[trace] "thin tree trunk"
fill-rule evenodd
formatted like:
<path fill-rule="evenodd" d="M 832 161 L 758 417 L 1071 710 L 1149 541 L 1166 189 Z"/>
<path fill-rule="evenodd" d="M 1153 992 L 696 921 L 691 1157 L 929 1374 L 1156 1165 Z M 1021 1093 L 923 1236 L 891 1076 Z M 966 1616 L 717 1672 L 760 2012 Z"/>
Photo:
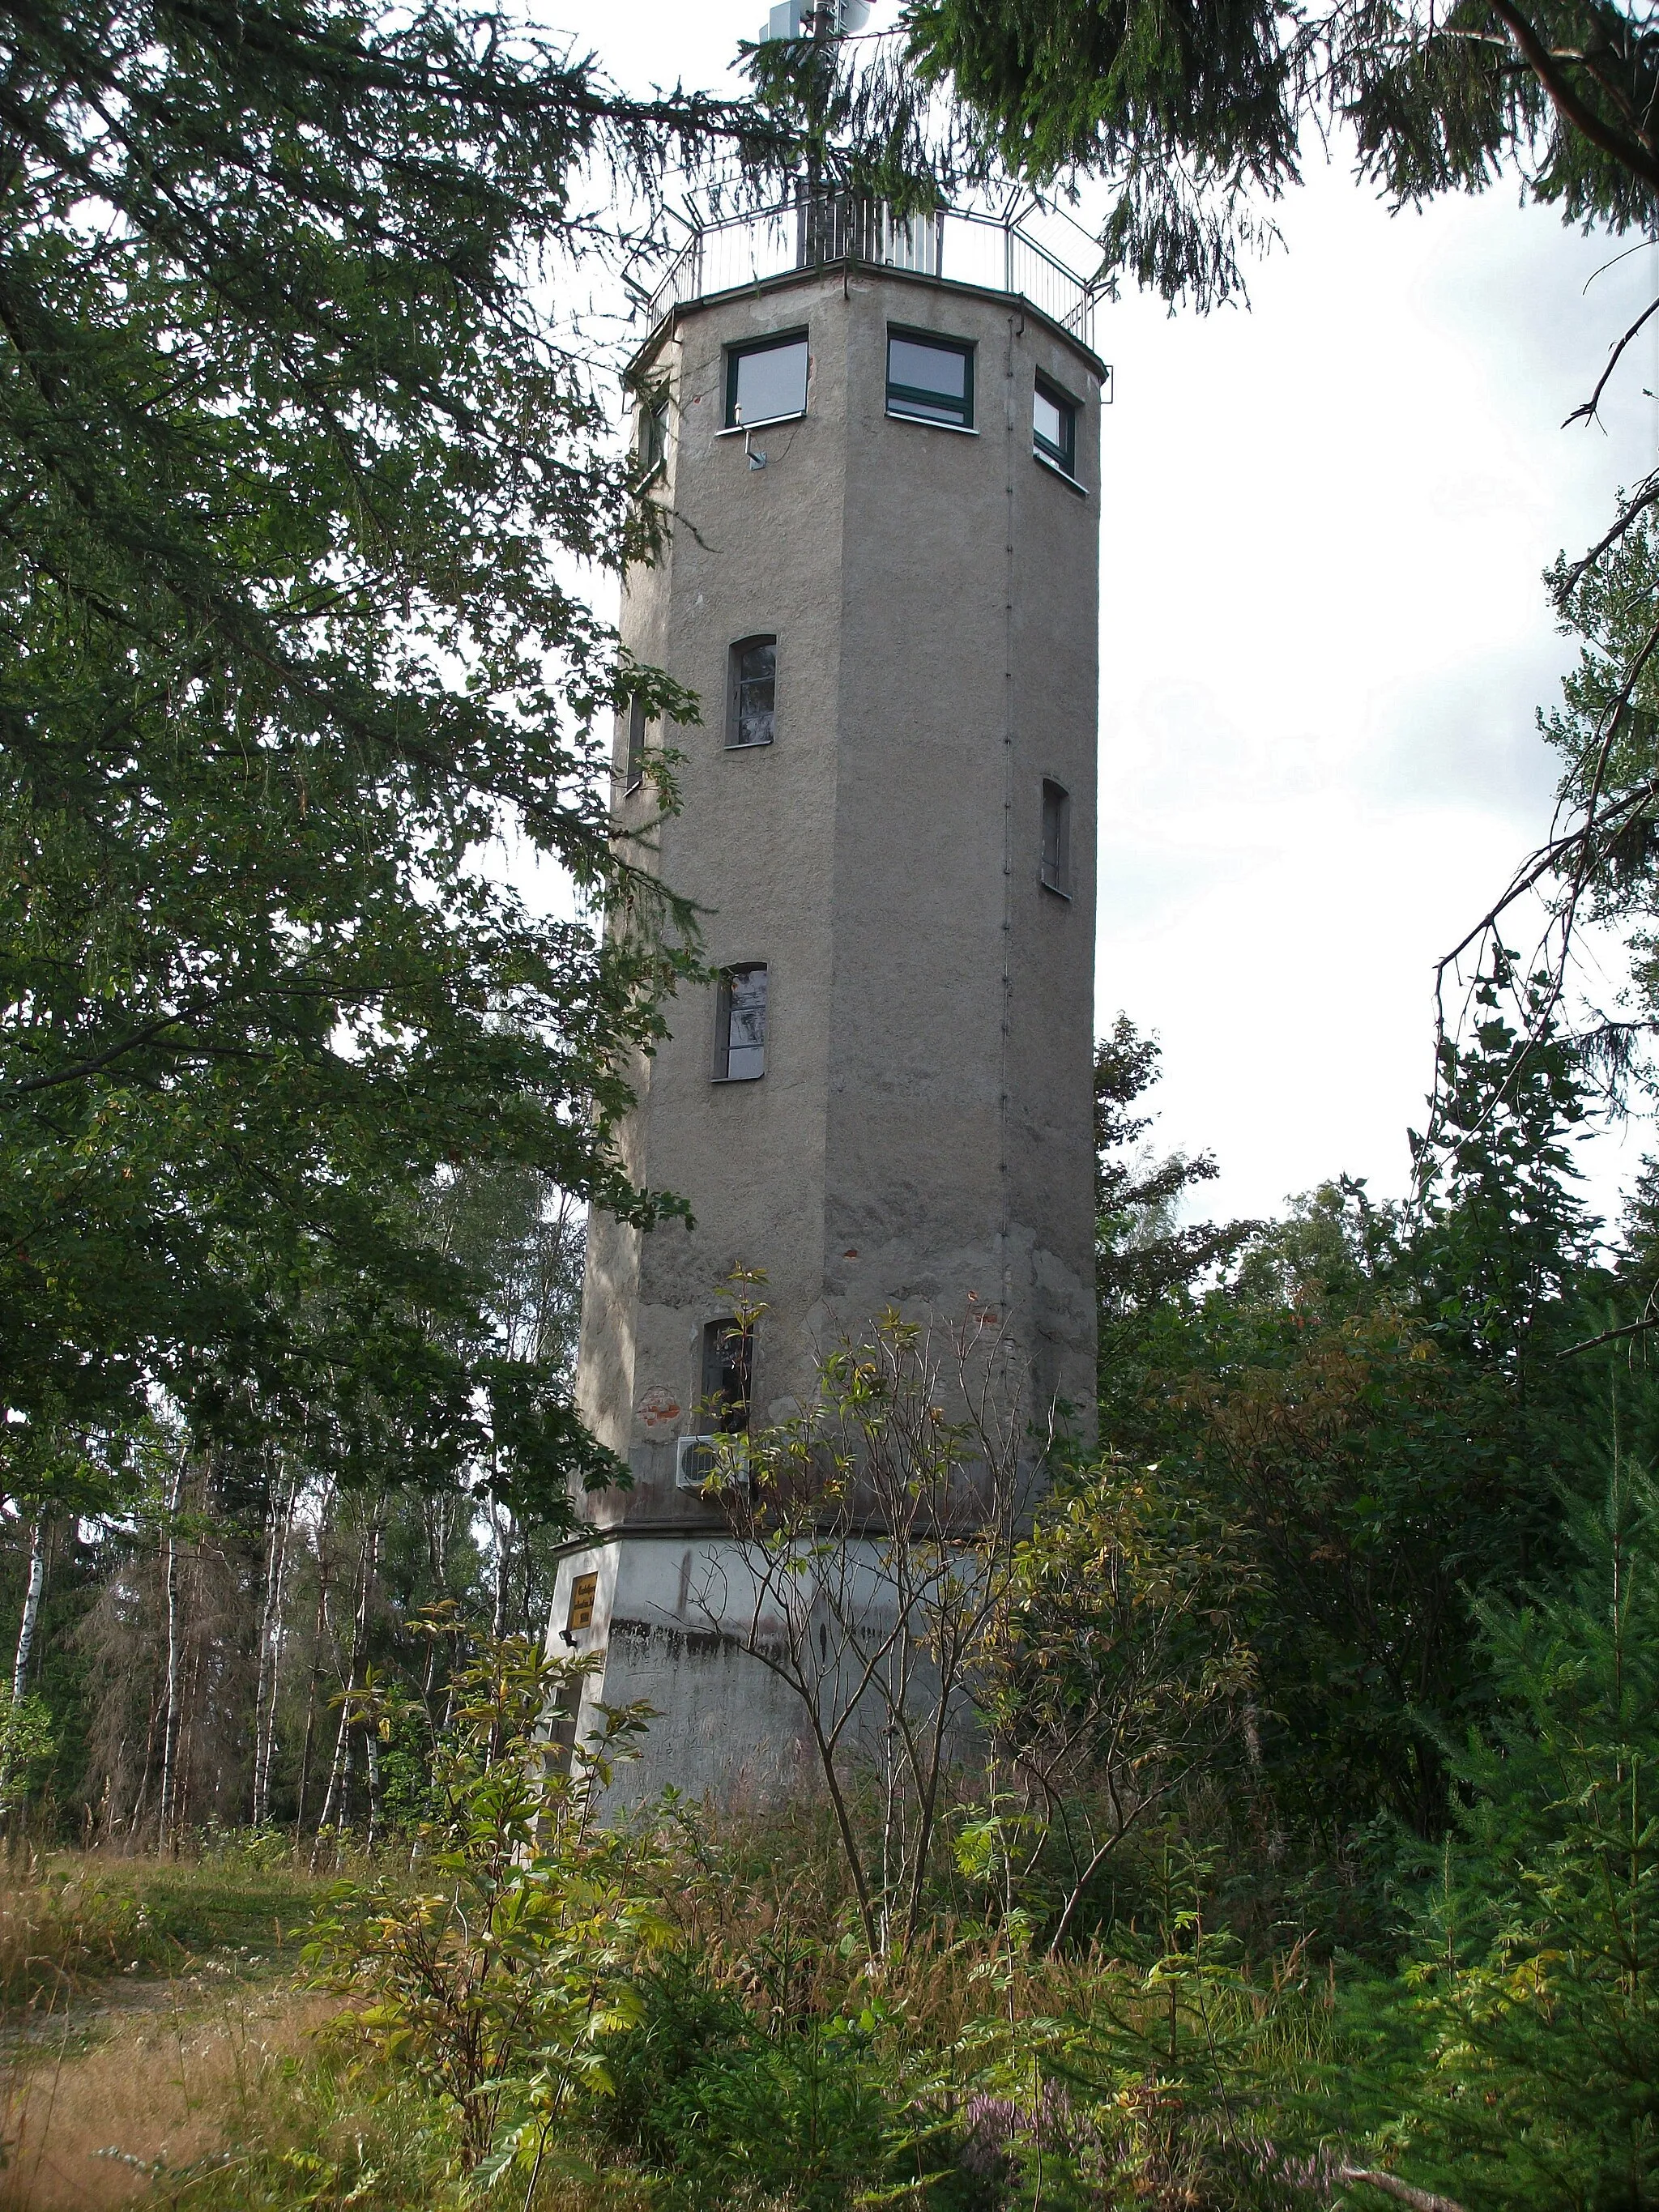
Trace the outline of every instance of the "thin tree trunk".
<path fill-rule="evenodd" d="M 311 1854 L 311 1869 L 315 1871 L 322 1844 L 343 1780 L 349 1787 L 349 1706 L 343 1703 L 329 1780 Z"/>
<path fill-rule="evenodd" d="M 45 1578 L 47 1511 L 42 1506 L 31 1528 L 27 1577 L 14 1668 L 11 1705 L 3 1740 L 0 1741 L 0 1811 L 6 1822 L 9 1854 L 14 1841 L 10 1800 L 17 1725 L 16 1711 L 25 1696 Z"/>
<path fill-rule="evenodd" d="M 13 1705 L 20 1704 L 27 1692 L 27 1680 L 45 1579 L 47 1516 L 44 1507 L 35 1517 L 31 1532 L 27 1580 L 20 1631 L 15 1650 L 12 1688 Z"/>
<path fill-rule="evenodd" d="M 176 1818 L 177 1766 L 180 1717 L 179 1696 L 182 1638 L 179 1600 L 179 1553 L 176 1522 L 181 1500 L 188 1452 L 181 1443 L 174 1465 L 167 1498 L 167 1526 L 165 1577 L 166 1624 L 166 1662 L 161 1775 L 157 1839 L 162 1851 L 171 1850 Z"/>
<path fill-rule="evenodd" d="M 253 1826 L 262 1827 L 269 1818 L 270 1772 L 275 1741 L 278 1674 L 283 1639 L 284 1587 L 297 1487 L 296 1475 L 289 1480 L 284 1492 L 280 1484 L 272 1504 L 267 1537 L 264 1595 L 262 1613 L 256 1699 L 256 1736 L 252 1804 Z"/>
<path fill-rule="evenodd" d="M 317 1697 L 320 1682 L 324 1638 L 327 1626 L 327 1600 L 329 1587 L 327 1545 L 330 1494 L 325 1492 L 321 1501 L 317 1522 L 316 1547 L 318 1594 L 295 1815 L 295 1855 L 303 1827 L 313 1745 Z"/>
<path fill-rule="evenodd" d="M 492 1634 L 498 1642 L 504 1633 L 507 1568 L 503 1528 L 505 1518 L 493 1488 L 489 1492 L 488 1506 L 492 1542 L 494 1576 L 494 1593 Z"/>
<path fill-rule="evenodd" d="M 149 1716 L 145 1740 L 143 1761 L 128 1825 L 129 1843 L 139 1834 L 146 1814 L 155 1769 L 158 1726 L 163 1716 L 163 1701 L 152 1692 L 149 1699 Z"/>
<path fill-rule="evenodd" d="M 347 1666 L 341 1670 L 343 1692 L 340 1723 L 328 1790 L 318 1830 L 319 1844 L 337 1803 L 336 1826 L 343 1832 L 348 1816 L 351 1768 L 352 1697 L 360 1686 L 360 1668 L 366 1644 L 369 1595 L 380 1534 L 378 1516 L 372 1522 L 360 1554 L 350 1650 Z"/>
<path fill-rule="evenodd" d="M 368 1808 L 367 1847 L 372 1852 L 377 1839 L 380 1826 L 381 1802 L 381 1785 L 377 1724 L 371 1717 L 366 1726 L 365 1747 Z"/>
<path fill-rule="evenodd" d="M 371 1712 L 365 1721 L 365 1762 L 368 1802 L 368 1846 L 372 1851 L 380 1826 L 381 1787 L 377 1717 Z M 378 1558 L 383 1528 L 377 1513 L 371 1532 L 368 1559 L 359 1620 L 357 1648 L 360 1651 L 367 1648 L 370 1594 L 378 1571 Z"/>

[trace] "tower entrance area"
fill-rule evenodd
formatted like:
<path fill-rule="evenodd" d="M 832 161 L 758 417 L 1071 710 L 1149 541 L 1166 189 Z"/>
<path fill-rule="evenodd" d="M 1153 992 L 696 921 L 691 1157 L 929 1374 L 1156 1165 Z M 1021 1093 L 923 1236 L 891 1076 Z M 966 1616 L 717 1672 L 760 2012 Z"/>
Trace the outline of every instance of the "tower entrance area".
<path fill-rule="evenodd" d="M 597 1500 L 597 1529 L 564 1559 L 550 1628 L 555 1647 L 603 1654 L 587 1701 L 648 1700 L 661 1715 L 618 1788 L 764 1796 L 790 1786 L 805 1758 L 800 1710 L 720 1621 L 751 1599 L 711 1477 L 742 1481 L 744 1436 L 811 1403 L 823 1354 L 889 1310 L 949 1327 L 972 1311 L 1003 1337 L 1028 1373 L 1034 1417 L 1055 1404 L 1086 1431 L 1094 1389 L 1092 1021 L 1101 394 L 1108 372 L 1067 321 L 1004 283 L 952 279 L 948 235 L 904 233 L 906 266 L 822 256 L 723 290 L 720 255 L 705 244 L 658 296 L 662 313 L 635 367 L 644 459 L 669 526 L 663 559 L 625 579 L 623 641 L 699 694 L 702 726 L 664 732 L 624 716 L 616 740 L 617 817 L 641 860 L 699 907 L 714 982 L 671 1002 L 668 1038 L 640 1067 L 623 1152 L 635 1181 L 683 1194 L 695 1218 L 643 1234 L 599 1214 L 591 1221 L 577 1392 L 585 1419 L 633 1470 L 633 1489 Z M 665 742 L 678 751 L 679 812 L 659 819 L 648 755 Z"/>

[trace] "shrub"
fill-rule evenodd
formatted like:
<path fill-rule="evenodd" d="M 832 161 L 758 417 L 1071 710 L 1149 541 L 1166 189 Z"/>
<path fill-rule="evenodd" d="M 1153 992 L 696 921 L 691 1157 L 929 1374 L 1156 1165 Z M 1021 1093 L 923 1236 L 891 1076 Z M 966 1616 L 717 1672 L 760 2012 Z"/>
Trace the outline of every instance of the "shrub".
<path fill-rule="evenodd" d="M 735 1994 L 715 1988 L 691 1961 L 675 1956 L 638 1980 L 638 2019 L 611 2045 L 609 2068 L 615 2091 L 603 2114 L 607 2132 L 666 2178 L 661 2203 L 678 2212 L 702 2212 L 713 2205 L 787 2204 L 800 2212 L 840 2212 L 860 2187 L 882 2178 L 895 2145 L 896 2112 L 874 2048 L 875 2018 L 811 2020 L 767 2033 Z"/>
<path fill-rule="evenodd" d="M 1568 1527 L 1581 1564 L 1562 1591 L 1520 1607 L 1490 1601 L 1478 1607 L 1485 1655 L 1497 1686 L 1498 1711 L 1491 1730 L 1444 1749 L 1463 1796 L 1419 1928 L 1408 2011 L 1428 2045 L 1402 2132 L 1410 2159 L 1472 2207 L 1547 2212 L 1632 2212 L 1659 2203 L 1659 1492 L 1644 1474 L 1620 1468 L 1601 1507 L 1571 1506 Z"/>
<path fill-rule="evenodd" d="M 434 1817 L 421 1828 L 420 1886 L 386 1878 L 337 1885 L 313 1931 L 306 1955 L 319 1985 L 349 1999 L 337 2030 L 412 2073 L 451 2113 L 463 2168 L 485 2167 L 487 2178 L 523 2160 L 532 2195 L 553 2136 L 580 2089 L 608 2088 L 602 2043 L 634 2016 L 630 1969 L 670 1931 L 639 1887 L 644 1849 L 626 1831 L 597 1828 L 591 1816 L 613 1759 L 646 1723 L 642 1708 L 611 1713 L 601 1743 L 578 1746 L 568 1772 L 553 1773 L 543 1729 L 556 1696 L 589 1662 L 550 1662 L 527 1638 L 492 1641 L 455 1678 L 452 1726 L 434 1764 Z"/>

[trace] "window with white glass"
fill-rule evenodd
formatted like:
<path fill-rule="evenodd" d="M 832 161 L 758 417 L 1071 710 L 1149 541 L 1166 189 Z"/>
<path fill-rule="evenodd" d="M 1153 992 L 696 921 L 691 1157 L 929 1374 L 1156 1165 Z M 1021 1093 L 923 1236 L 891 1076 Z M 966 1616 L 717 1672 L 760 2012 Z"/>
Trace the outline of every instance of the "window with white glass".
<path fill-rule="evenodd" d="M 1076 452 L 1077 405 L 1055 386 L 1039 375 L 1035 385 L 1033 417 L 1034 453 L 1072 478 L 1076 480 Z"/>
<path fill-rule="evenodd" d="M 799 331 L 727 350 L 725 424 L 727 428 L 749 428 L 802 416 L 806 412 L 809 360 L 807 334 Z"/>
<path fill-rule="evenodd" d="M 768 968 L 763 963 L 734 965 L 721 972 L 718 993 L 714 1080 L 720 1081 L 750 1081 L 764 1075 L 768 1018 Z"/>
<path fill-rule="evenodd" d="M 962 428 L 972 428 L 974 414 L 974 349 L 970 343 L 889 329 L 886 404 L 887 413 L 905 419 Z"/>

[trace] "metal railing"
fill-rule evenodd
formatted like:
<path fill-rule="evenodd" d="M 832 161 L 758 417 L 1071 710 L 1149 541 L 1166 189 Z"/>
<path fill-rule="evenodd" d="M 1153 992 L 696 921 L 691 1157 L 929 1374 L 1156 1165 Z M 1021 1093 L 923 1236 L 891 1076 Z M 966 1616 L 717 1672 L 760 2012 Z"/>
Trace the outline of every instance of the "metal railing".
<path fill-rule="evenodd" d="M 707 225 L 696 230 L 643 301 L 641 313 L 652 330 L 676 307 L 811 267 L 846 260 L 907 270 L 1018 296 L 1093 349 L 1097 289 L 1024 228 L 1028 214 L 1007 216 L 950 208 L 902 218 L 878 202 L 839 194 L 812 195 L 802 191 L 793 200 L 771 210 Z"/>

